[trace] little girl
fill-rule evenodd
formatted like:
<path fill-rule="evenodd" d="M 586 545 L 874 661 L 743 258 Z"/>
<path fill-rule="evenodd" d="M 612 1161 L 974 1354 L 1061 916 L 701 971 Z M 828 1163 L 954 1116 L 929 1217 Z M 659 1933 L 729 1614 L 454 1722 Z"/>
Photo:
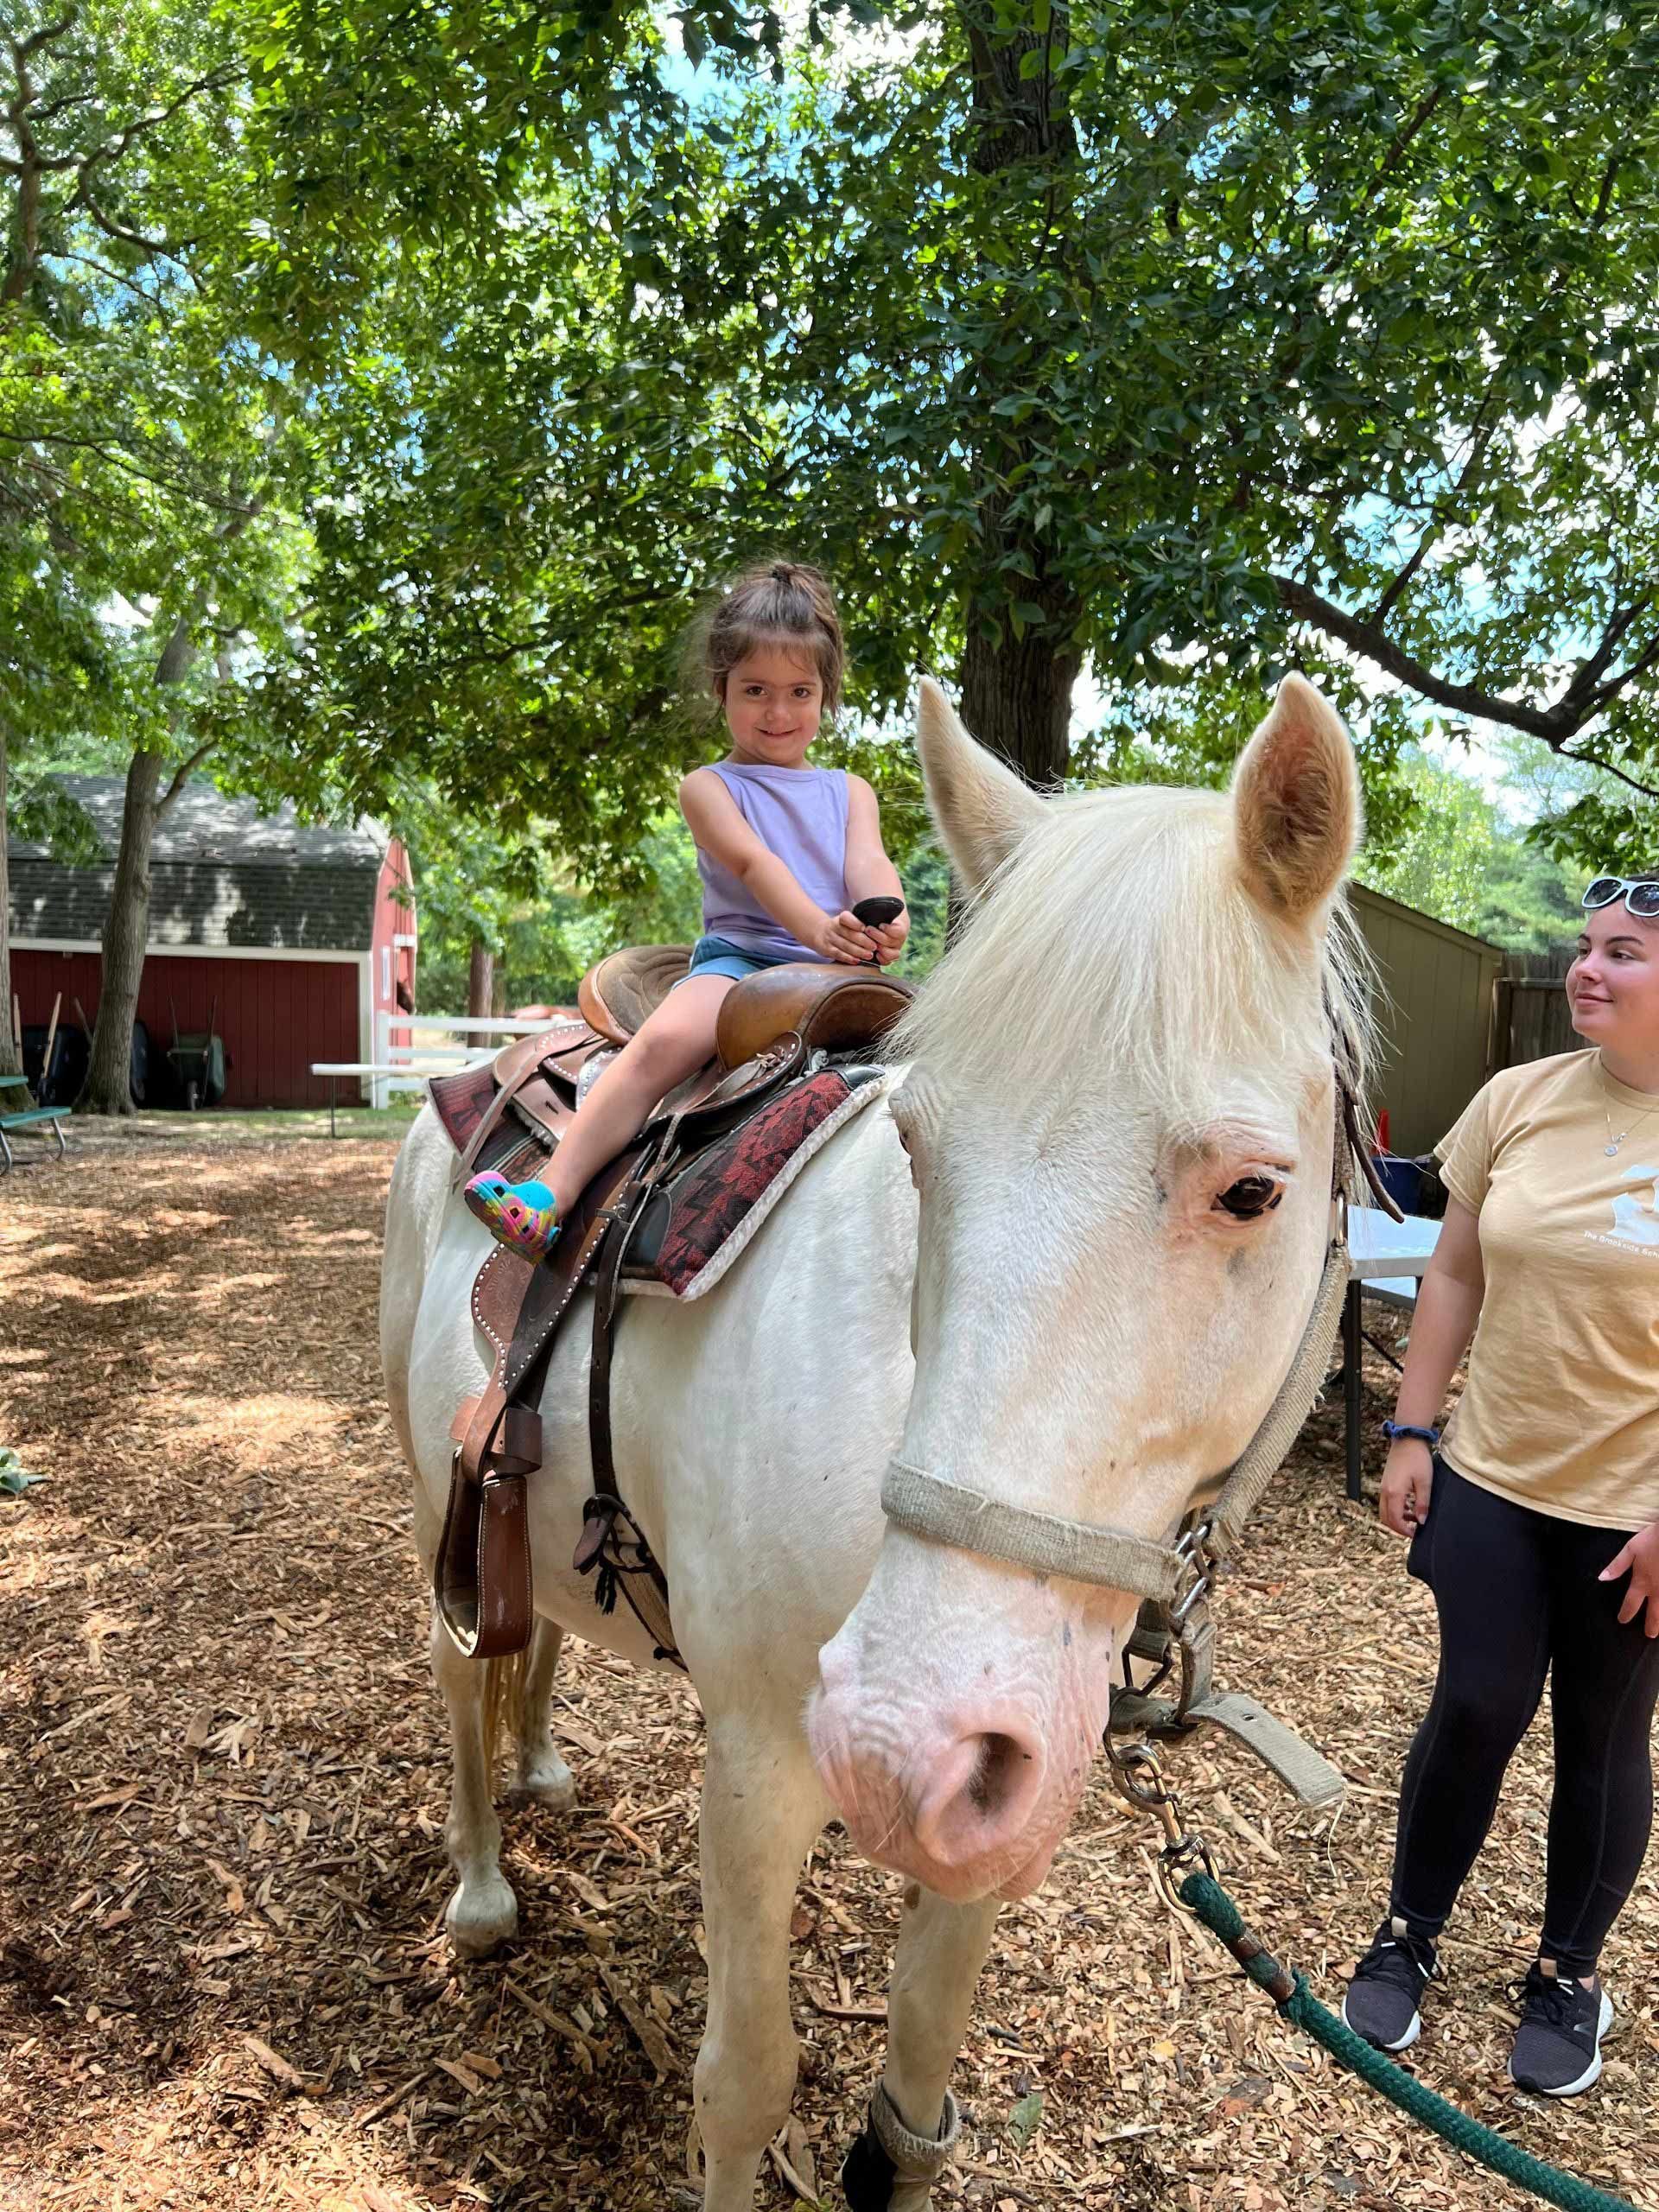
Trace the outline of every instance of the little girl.
<path fill-rule="evenodd" d="M 702 930 L 687 973 L 594 1084 L 556 1150 L 545 1179 L 510 1185 L 497 1173 L 479 1173 L 464 1187 L 467 1204 L 500 1241 L 536 1261 L 544 1256 L 587 1182 L 638 1134 L 658 1101 L 714 1055 L 719 1005 L 738 980 L 760 969 L 790 961 L 886 964 L 898 957 L 908 932 L 907 912 L 886 926 L 865 926 L 849 910 L 865 898 L 903 896 L 899 876 L 883 849 L 875 793 L 862 778 L 806 764 L 823 715 L 838 705 L 844 667 L 843 639 L 830 585 L 816 569 L 781 562 L 746 574 L 716 607 L 705 633 L 702 675 L 724 715 L 732 749 L 724 761 L 692 771 L 679 785 L 678 800 L 695 842 L 704 893 Z"/>

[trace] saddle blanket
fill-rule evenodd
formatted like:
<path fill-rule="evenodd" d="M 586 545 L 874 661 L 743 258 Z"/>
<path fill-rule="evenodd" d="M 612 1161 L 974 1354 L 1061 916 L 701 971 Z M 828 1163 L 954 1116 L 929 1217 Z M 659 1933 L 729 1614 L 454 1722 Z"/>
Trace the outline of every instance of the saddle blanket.
<path fill-rule="evenodd" d="M 620 1287 L 630 1294 L 670 1296 L 688 1302 L 706 1295 L 731 1270 L 803 1169 L 847 1122 L 886 1091 L 888 1070 L 878 1066 L 823 1068 L 785 1087 L 746 1122 L 698 1155 L 648 1202 L 624 1260 Z"/>

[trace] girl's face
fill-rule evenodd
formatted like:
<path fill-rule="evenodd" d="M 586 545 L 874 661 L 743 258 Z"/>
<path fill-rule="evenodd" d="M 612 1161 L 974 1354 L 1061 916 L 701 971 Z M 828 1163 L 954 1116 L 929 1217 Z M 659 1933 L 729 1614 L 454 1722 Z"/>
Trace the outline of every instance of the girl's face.
<path fill-rule="evenodd" d="M 810 654 L 781 643 L 758 650 L 736 664 L 727 675 L 723 706 L 734 756 L 746 763 L 799 768 L 818 729 L 823 710 L 823 684 Z"/>
<path fill-rule="evenodd" d="M 1659 924 L 1630 915 L 1623 900 L 1586 915 L 1576 956 L 1565 980 L 1574 1029 L 1589 1042 L 1625 1051 L 1659 1052 Z"/>

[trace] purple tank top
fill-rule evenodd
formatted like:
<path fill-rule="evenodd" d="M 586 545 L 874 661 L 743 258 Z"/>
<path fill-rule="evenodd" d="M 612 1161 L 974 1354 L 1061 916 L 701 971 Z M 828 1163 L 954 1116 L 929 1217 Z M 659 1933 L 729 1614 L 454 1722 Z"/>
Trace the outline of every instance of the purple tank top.
<path fill-rule="evenodd" d="M 828 913 L 840 912 L 849 905 L 844 868 L 849 802 L 845 771 L 722 762 L 712 765 L 744 818 L 767 849 L 787 866 L 804 893 Z M 703 932 L 727 939 L 744 951 L 784 960 L 820 960 L 760 905 L 742 882 L 699 847 L 696 860 L 703 887 Z"/>

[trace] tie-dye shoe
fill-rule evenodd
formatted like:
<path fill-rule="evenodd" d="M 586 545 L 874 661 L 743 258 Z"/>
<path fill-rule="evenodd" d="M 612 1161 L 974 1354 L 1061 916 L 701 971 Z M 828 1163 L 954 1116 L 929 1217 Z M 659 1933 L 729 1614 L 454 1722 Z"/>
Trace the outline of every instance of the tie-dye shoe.
<path fill-rule="evenodd" d="M 464 1185 L 463 1198 L 470 1211 L 487 1226 L 497 1240 L 533 1262 L 543 1260 L 559 1233 L 556 1201 L 549 1187 L 537 1179 L 511 1185 L 498 1173 L 487 1170 L 474 1176 Z"/>

